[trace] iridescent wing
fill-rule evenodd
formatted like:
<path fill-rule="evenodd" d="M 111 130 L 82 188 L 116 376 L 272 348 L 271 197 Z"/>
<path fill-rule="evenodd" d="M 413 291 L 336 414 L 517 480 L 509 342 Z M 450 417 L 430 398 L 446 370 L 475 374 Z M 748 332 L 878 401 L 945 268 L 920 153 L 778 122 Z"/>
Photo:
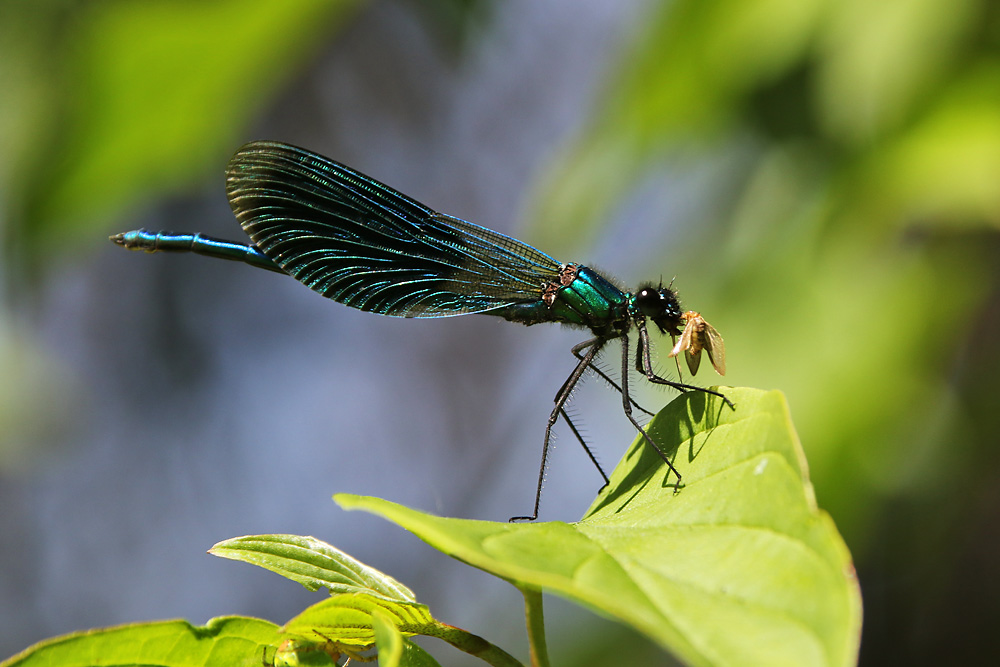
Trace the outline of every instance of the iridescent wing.
<path fill-rule="evenodd" d="M 324 296 L 361 310 L 402 317 L 439 317 L 482 312 L 540 299 L 543 286 L 558 278 L 559 263 L 547 255 L 512 238 L 450 216 L 440 214 L 389 187 L 343 165 L 303 149 L 277 142 L 253 142 L 236 151 L 227 168 L 227 192 L 233 212 L 257 248 L 290 275 Z"/>

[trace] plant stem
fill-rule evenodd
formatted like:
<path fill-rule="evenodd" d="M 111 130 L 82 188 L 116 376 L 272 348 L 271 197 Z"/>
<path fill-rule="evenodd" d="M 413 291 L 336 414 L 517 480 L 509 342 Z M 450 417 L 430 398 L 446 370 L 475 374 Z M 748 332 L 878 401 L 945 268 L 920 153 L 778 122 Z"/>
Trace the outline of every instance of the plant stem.
<path fill-rule="evenodd" d="M 404 632 L 436 637 L 454 646 L 464 652 L 474 656 L 495 667 L 524 667 L 522 663 L 506 652 L 479 636 L 451 625 L 438 622 L 433 624 L 425 625 L 400 625 L 399 629 Z"/>
<path fill-rule="evenodd" d="M 544 619 L 542 594 L 540 589 L 525 587 L 519 587 L 525 599 L 525 610 L 531 662 L 532 667 L 550 667 L 544 628 Z"/>

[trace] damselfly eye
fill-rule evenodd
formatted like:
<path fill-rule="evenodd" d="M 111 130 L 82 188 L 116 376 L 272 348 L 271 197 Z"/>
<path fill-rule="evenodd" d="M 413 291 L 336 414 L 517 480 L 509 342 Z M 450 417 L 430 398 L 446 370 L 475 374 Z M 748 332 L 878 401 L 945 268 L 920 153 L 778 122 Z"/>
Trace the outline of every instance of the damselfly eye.
<path fill-rule="evenodd" d="M 635 304 L 644 315 L 651 318 L 662 315 L 664 308 L 663 300 L 659 291 L 651 287 L 647 287 L 639 290 L 635 298 Z"/>
<path fill-rule="evenodd" d="M 662 333 L 675 335 L 680 332 L 678 328 L 681 323 L 681 312 L 679 300 L 675 292 L 670 288 L 647 286 L 639 289 L 634 298 L 633 304 L 644 316 L 654 323 Z"/>

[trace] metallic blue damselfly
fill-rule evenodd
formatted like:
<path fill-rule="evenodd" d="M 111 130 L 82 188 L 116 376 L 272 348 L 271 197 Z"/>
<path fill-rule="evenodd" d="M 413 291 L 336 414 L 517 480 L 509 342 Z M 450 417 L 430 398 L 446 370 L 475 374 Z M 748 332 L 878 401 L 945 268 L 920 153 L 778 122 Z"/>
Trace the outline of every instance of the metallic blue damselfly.
<path fill-rule="evenodd" d="M 695 375 L 704 350 L 718 373 L 725 374 L 723 337 L 696 312 L 683 312 L 676 292 L 669 286 L 647 284 L 631 293 L 585 265 L 559 262 L 543 252 L 507 236 L 433 210 L 375 180 L 315 153 L 282 143 L 261 141 L 245 145 L 233 156 L 227 168 L 227 193 L 232 209 L 252 243 L 235 243 L 202 235 L 138 230 L 114 235 L 110 239 L 125 248 L 148 251 L 182 251 L 238 261 L 291 276 L 320 294 L 350 307 L 384 315 L 413 318 L 443 317 L 474 313 L 496 316 L 527 325 L 553 321 L 590 330 L 592 337 L 571 348 L 578 364 L 556 394 L 544 435 L 542 458 L 532 514 L 511 520 L 536 520 L 553 427 L 561 415 L 608 483 L 608 478 L 564 409 L 570 394 L 589 368 L 621 393 L 625 415 L 676 476 L 679 485 L 681 476 L 668 457 L 635 418 L 633 408 L 643 410 L 629 396 L 630 351 L 628 334 L 635 328 L 638 340 L 634 367 L 650 382 L 683 391 L 699 391 L 718 396 L 732 407 L 732 403 L 717 391 L 659 377 L 653 370 L 647 321 L 676 340 L 669 356 L 684 353 L 691 373 Z M 621 343 L 621 375 L 619 385 L 593 364 L 599 353 L 611 339 Z"/>

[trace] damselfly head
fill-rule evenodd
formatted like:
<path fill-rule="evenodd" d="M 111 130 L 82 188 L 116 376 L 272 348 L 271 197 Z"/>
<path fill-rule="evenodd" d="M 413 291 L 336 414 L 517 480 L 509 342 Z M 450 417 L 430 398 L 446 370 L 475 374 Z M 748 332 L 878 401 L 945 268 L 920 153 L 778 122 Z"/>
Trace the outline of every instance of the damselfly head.
<path fill-rule="evenodd" d="M 717 373 L 725 375 L 725 354 L 723 337 L 696 311 L 687 311 L 680 317 L 685 324 L 678 340 L 668 356 L 674 357 L 685 351 L 685 358 L 689 369 L 692 375 L 696 375 L 700 364 L 701 352 L 705 351 Z"/>
<path fill-rule="evenodd" d="M 655 287 L 648 285 L 640 288 L 635 295 L 633 302 L 642 314 L 654 323 L 663 334 L 678 335 L 683 320 L 678 295 L 669 287 Z"/>

